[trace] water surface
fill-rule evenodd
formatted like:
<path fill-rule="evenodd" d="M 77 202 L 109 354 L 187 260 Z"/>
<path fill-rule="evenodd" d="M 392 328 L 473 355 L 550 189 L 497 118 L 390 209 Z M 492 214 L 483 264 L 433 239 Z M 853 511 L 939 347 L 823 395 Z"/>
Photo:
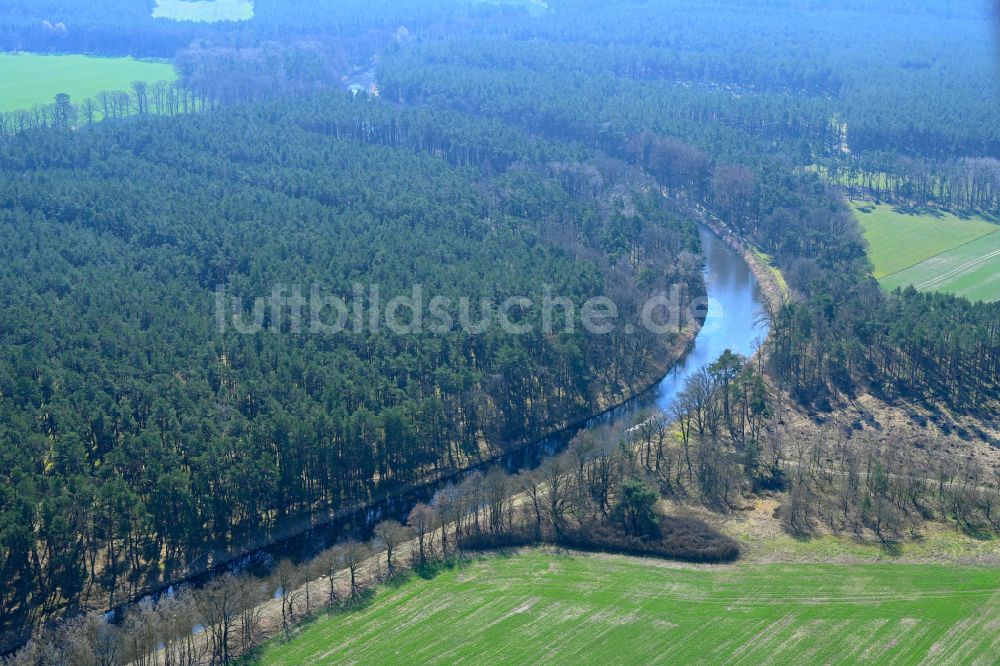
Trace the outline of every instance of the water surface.
<path fill-rule="evenodd" d="M 699 230 L 706 261 L 705 275 L 709 304 L 706 321 L 689 352 L 662 381 L 639 399 L 645 405 L 652 404 L 666 412 L 684 387 L 687 379 L 703 367 L 713 362 L 727 349 L 747 357 L 754 355 L 768 333 L 768 326 L 764 315 L 766 302 L 756 277 L 742 257 L 706 227 L 700 226 Z"/>

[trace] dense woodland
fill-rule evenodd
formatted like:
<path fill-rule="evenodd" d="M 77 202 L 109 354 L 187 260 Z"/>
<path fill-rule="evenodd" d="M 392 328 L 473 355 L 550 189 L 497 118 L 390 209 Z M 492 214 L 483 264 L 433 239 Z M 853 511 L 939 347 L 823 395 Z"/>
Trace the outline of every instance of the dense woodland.
<path fill-rule="evenodd" d="M 989 410 L 1000 395 L 1000 307 L 911 291 L 884 294 L 871 277 L 863 237 L 842 196 L 997 212 L 1000 144 L 994 41 L 987 2 L 795 2 L 609 2 L 553 0 L 542 16 L 517 7 L 448 2 L 286 3 L 257 0 L 253 21 L 212 26 L 149 19 L 149 3 L 14 2 L 0 8 L 0 48 L 174 57 L 182 79 L 0 117 L 0 279 L 5 297 L 0 308 L 0 579 L 0 622 L 17 629 L 80 604 L 110 609 L 152 582 L 179 578 L 217 552 L 451 472 L 613 403 L 660 372 L 673 336 L 503 335 L 295 334 L 271 320 L 258 335 L 218 334 L 213 306 L 217 284 L 249 303 L 279 284 L 323 285 L 347 298 L 354 283 L 378 284 L 387 299 L 421 283 L 431 295 L 481 297 L 495 305 L 511 294 L 539 298 L 544 284 L 577 302 L 610 294 L 633 319 L 645 295 L 681 283 L 688 299 L 703 291 L 695 221 L 711 217 L 770 257 L 788 281 L 792 296 L 773 310 L 765 366 L 726 356 L 698 377 L 668 419 L 645 420 L 639 441 L 618 432 L 580 443 L 541 470 L 547 510 L 514 522 L 508 498 L 521 481 L 493 479 L 458 517 L 496 538 L 569 539 L 587 531 L 649 543 L 648 490 L 730 512 L 752 491 L 792 489 L 788 527 L 806 534 L 817 519 L 895 540 L 917 513 L 996 527 L 995 498 L 986 471 L 952 469 L 935 490 L 925 485 L 928 469 L 878 470 L 877 456 L 830 452 L 845 473 L 821 469 L 767 431 L 777 394 L 823 410 L 864 390 L 890 399 L 939 400 L 967 412 Z M 381 99 L 329 92 L 345 73 L 376 63 Z M 240 589 L 255 600 L 261 591 L 242 577 L 212 586 L 206 600 Z M 182 636 L 185 623 L 213 606 L 204 600 L 169 629 Z M 230 639 L 217 639 L 210 658 L 225 662 Z M 111 663 L 150 646 L 117 649 Z"/>
<path fill-rule="evenodd" d="M 349 300 L 356 284 L 377 286 L 386 300 L 421 285 L 429 297 L 472 298 L 478 311 L 516 295 L 542 302 L 544 285 L 579 308 L 587 297 L 610 294 L 636 324 L 642 303 L 661 284 L 687 284 L 686 299 L 702 293 L 697 235 L 621 164 L 586 162 L 586 153 L 536 140 L 500 124 L 456 117 L 453 121 L 336 94 L 309 102 L 96 127 L 89 131 L 27 133 L 0 148 L 5 293 L 19 295 L 4 306 L 4 517 L 2 561 L 5 613 L 57 603 L 99 586 L 111 607 L 144 584 L 151 569 L 182 572 L 208 551 L 281 526 L 288 518 L 345 507 L 459 468 L 581 417 L 652 380 L 672 339 L 649 334 L 592 336 L 579 329 L 547 335 L 534 308 L 532 334 L 515 337 L 494 326 L 478 336 L 460 331 L 403 338 L 382 327 L 323 337 L 270 320 L 256 337 L 216 331 L 215 286 L 244 299 L 270 295 L 274 284 L 320 286 Z"/>

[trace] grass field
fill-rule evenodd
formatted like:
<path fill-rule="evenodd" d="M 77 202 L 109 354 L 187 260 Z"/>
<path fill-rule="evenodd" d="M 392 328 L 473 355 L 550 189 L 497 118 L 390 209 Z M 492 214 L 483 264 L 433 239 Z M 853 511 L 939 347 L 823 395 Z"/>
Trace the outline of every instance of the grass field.
<path fill-rule="evenodd" d="M 127 89 L 133 81 L 140 80 L 151 82 L 161 80 L 174 80 L 176 76 L 172 64 L 142 61 L 131 58 L 107 58 L 71 55 L 0 54 L 0 111 L 10 111 L 28 108 L 36 104 L 51 104 L 56 94 L 64 92 L 70 95 L 72 102 L 77 103 L 102 91 Z"/>
<path fill-rule="evenodd" d="M 1000 225 L 983 217 L 973 216 L 961 218 L 951 213 L 938 211 L 904 212 L 887 205 L 855 204 L 855 209 L 869 244 L 869 253 L 877 278 L 888 288 L 913 285 L 922 290 L 947 292 L 965 296 L 973 300 L 1000 301 Z"/>
<path fill-rule="evenodd" d="M 396 664 L 425 663 L 897 663 L 995 663 L 1000 656 L 1000 569 L 921 564 L 747 564 L 715 568 L 685 566 L 613 556 L 563 556 L 534 551 L 507 558 L 486 558 L 428 580 L 416 578 L 399 587 L 381 590 L 368 608 L 323 619 L 305 628 L 289 643 L 270 643 L 258 663 L 280 665 L 363 663 Z"/>
<path fill-rule="evenodd" d="M 153 17 L 182 21 L 209 22 L 232 21 L 244 21 L 253 18 L 253 4 L 251 0 L 158 0 L 152 12 Z"/>
<path fill-rule="evenodd" d="M 911 285 L 925 291 L 944 291 L 966 297 L 973 301 L 1000 301 L 1000 231 L 990 235 L 936 256 L 884 279 L 883 284 L 888 288 Z"/>

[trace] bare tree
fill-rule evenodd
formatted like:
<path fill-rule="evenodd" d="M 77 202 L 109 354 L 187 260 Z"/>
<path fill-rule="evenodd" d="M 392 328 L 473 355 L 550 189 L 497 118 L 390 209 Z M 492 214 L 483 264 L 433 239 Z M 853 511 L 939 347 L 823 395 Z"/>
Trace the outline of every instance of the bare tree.
<path fill-rule="evenodd" d="M 395 569 L 394 555 L 399 546 L 406 542 L 410 538 L 410 534 L 406 527 L 394 520 L 387 520 L 379 523 L 375 528 L 374 532 L 375 536 L 383 545 L 386 549 L 388 571 L 391 575 Z"/>
<path fill-rule="evenodd" d="M 49 641 L 44 639 L 32 639 L 12 657 L 9 662 L 10 666 L 47 666 L 50 664 L 57 664 L 61 663 L 61 656 L 55 645 Z"/>
<path fill-rule="evenodd" d="M 84 628 L 87 638 L 94 656 L 94 663 L 98 666 L 112 666 L 118 663 L 122 648 L 122 638 L 120 628 L 110 623 L 102 614 L 86 617 Z"/>
<path fill-rule="evenodd" d="M 102 119 L 106 119 L 112 117 L 113 111 L 113 94 L 107 91 L 100 91 L 97 96 L 97 102 L 100 106 L 102 115 Z"/>
<path fill-rule="evenodd" d="M 356 597 L 361 588 L 358 579 L 359 572 L 362 565 L 372 554 L 370 546 L 353 539 L 350 539 L 344 543 L 343 548 L 344 562 L 350 574 L 350 593 L 352 598 Z"/>
<path fill-rule="evenodd" d="M 694 431 L 695 407 L 695 402 L 686 389 L 677 398 L 671 405 L 671 410 L 680 432 L 682 449 L 684 453 L 685 463 L 689 483 L 693 481 L 693 468 L 691 452 L 691 442 Z"/>
<path fill-rule="evenodd" d="M 869 512 L 872 530 L 883 544 L 889 544 L 897 540 L 903 523 L 901 514 L 887 497 L 877 495 L 872 501 L 872 506 Z"/>
<path fill-rule="evenodd" d="M 236 581 L 234 575 L 226 574 L 212 580 L 209 584 L 197 593 L 197 604 L 202 624 L 211 639 L 211 663 L 227 665 L 232 662 L 231 645 L 232 635 L 240 614 Z"/>
<path fill-rule="evenodd" d="M 419 555 L 419 560 L 421 565 L 425 564 L 427 560 L 427 552 L 429 548 L 432 548 L 432 544 L 428 544 L 428 536 L 433 528 L 434 520 L 434 514 L 430 507 L 423 503 L 418 503 L 411 511 L 408 518 L 408 524 L 413 531 L 418 541 Z"/>
<path fill-rule="evenodd" d="M 156 643 L 156 635 L 160 619 L 154 604 L 150 599 L 146 599 L 129 609 L 125 619 L 123 632 L 128 648 L 128 654 L 130 662 L 139 666 L 150 666 L 153 660 Z"/>
<path fill-rule="evenodd" d="M 529 471 L 519 475 L 517 479 L 520 490 L 527 496 L 529 502 L 528 505 L 533 519 L 535 535 L 536 539 L 542 539 L 542 527 L 543 505 L 545 500 L 544 493 L 539 475 L 534 472 Z"/>
<path fill-rule="evenodd" d="M 565 527 L 565 518 L 569 501 L 569 468 L 565 456 L 556 456 L 546 460 L 539 469 L 540 478 L 547 484 L 549 504 L 548 508 L 550 521 L 554 530 L 558 536 Z"/>
<path fill-rule="evenodd" d="M 505 531 L 505 525 L 508 514 L 507 507 L 512 500 L 512 496 L 508 475 L 498 467 L 494 467 L 485 477 L 483 490 L 486 504 L 489 527 L 491 532 L 498 535 Z"/>
<path fill-rule="evenodd" d="M 136 81 L 131 84 L 133 99 L 136 111 L 140 114 L 146 114 L 148 111 L 148 93 L 149 87 L 147 83 L 143 81 Z"/>
<path fill-rule="evenodd" d="M 337 545 L 323 552 L 319 557 L 318 560 L 325 576 L 328 578 L 328 605 L 333 606 L 337 601 L 337 583 L 336 579 L 338 573 L 344 565 L 344 554 L 342 546 Z"/>
<path fill-rule="evenodd" d="M 300 568 L 300 577 L 302 590 L 305 606 L 305 612 L 306 616 L 312 615 L 312 592 L 314 580 L 322 574 L 316 574 L 320 569 L 320 563 L 317 557 L 304 563 Z"/>
<path fill-rule="evenodd" d="M 631 467 L 631 463 L 622 455 L 620 450 L 607 443 L 597 451 L 587 468 L 586 479 L 589 498 L 603 518 L 607 518 L 611 510 L 611 495 L 620 484 L 621 477 L 626 466 Z"/>
<path fill-rule="evenodd" d="M 796 481 L 792 485 L 789 495 L 786 516 L 787 523 L 794 534 L 805 535 L 812 533 L 812 524 L 810 518 L 810 506 L 813 498 L 806 485 Z"/>
<path fill-rule="evenodd" d="M 91 98 L 86 98 L 80 105 L 79 114 L 85 124 L 90 125 L 94 123 L 96 119 L 97 107 L 95 101 Z"/>
<path fill-rule="evenodd" d="M 983 510 L 985 518 L 995 530 L 1000 530 L 1000 467 L 994 468 L 994 477 L 990 486 L 984 491 L 983 500 Z"/>
<path fill-rule="evenodd" d="M 567 450 L 566 457 L 573 467 L 573 491 L 570 495 L 573 506 L 573 512 L 580 520 L 589 513 L 591 504 L 586 481 L 586 471 L 601 445 L 598 440 L 599 434 L 594 431 L 587 430 L 574 438 Z"/>
<path fill-rule="evenodd" d="M 99 646 L 95 640 L 97 634 L 96 627 L 97 623 L 107 628 L 108 624 L 104 618 L 96 615 L 90 615 L 64 621 L 56 633 L 56 643 L 62 659 L 67 663 L 77 666 L 104 666 L 99 659 L 97 650 Z M 120 637 L 116 635 L 116 647 L 120 647 Z"/>
<path fill-rule="evenodd" d="M 256 645 L 261 634 L 261 626 L 263 611 L 263 603 L 268 600 L 269 596 L 266 585 L 258 579 L 248 575 L 237 577 L 235 583 L 237 598 L 237 606 L 241 609 L 239 623 L 239 640 L 242 650 L 249 650 Z"/>
<path fill-rule="evenodd" d="M 449 527 L 458 511 L 461 501 L 460 493 L 456 488 L 449 486 L 435 493 L 431 506 L 435 514 L 435 528 L 440 530 L 439 536 L 443 555 L 447 557 L 449 548 L 448 535 Z"/>
<path fill-rule="evenodd" d="M 671 424 L 669 419 L 664 413 L 656 413 L 649 421 L 649 435 L 653 449 L 653 456 L 652 471 L 660 474 L 662 465 L 669 464 L 669 462 L 666 450 L 668 441 L 671 431 Z M 671 472 L 667 471 L 665 475 L 660 475 L 669 480 Z"/>
<path fill-rule="evenodd" d="M 480 530 L 480 513 L 483 505 L 482 490 L 483 474 L 477 470 L 466 477 L 459 488 L 459 495 L 466 514 L 472 516 L 473 523 L 477 532 Z"/>
<path fill-rule="evenodd" d="M 160 600 L 158 607 L 161 624 L 161 641 L 163 645 L 163 663 L 170 666 L 194 666 L 202 663 L 206 653 L 205 642 L 196 638 L 192 630 L 201 619 L 195 598 L 197 594 L 181 591 Z M 101 666 L 110 666 L 110 662 Z"/>
<path fill-rule="evenodd" d="M 294 621 L 294 600 L 295 590 L 299 581 L 299 570 L 291 561 L 286 559 L 280 562 L 275 570 L 274 579 L 277 585 L 277 593 L 281 602 L 282 626 L 286 632 Z"/>

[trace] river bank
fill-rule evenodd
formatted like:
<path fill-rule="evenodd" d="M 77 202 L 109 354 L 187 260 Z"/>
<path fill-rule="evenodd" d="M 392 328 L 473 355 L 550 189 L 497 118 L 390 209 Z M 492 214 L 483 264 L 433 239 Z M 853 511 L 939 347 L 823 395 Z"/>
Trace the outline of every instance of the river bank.
<path fill-rule="evenodd" d="M 761 290 L 767 301 L 769 312 L 774 313 L 790 300 L 792 295 L 788 286 L 779 270 L 771 264 L 765 255 L 743 241 L 741 237 L 733 231 L 721 220 L 702 210 L 703 216 L 701 222 L 726 243 L 733 251 L 737 252 L 750 268 L 757 280 Z"/>
<path fill-rule="evenodd" d="M 704 226 L 699 228 L 706 259 L 705 276 L 709 307 L 706 328 L 700 321 L 691 323 L 679 336 L 664 344 L 641 381 L 629 390 L 613 396 L 590 415 L 572 422 L 557 424 L 545 435 L 538 437 L 527 436 L 520 442 L 511 444 L 504 450 L 453 473 L 444 474 L 407 489 L 381 495 L 362 505 L 337 511 L 319 512 L 285 523 L 280 531 L 273 531 L 243 543 L 239 548 L 211 553 L 194 569 L 182 576 L 176 575 L 131 597 L 130 604 L 148 596 L 153 598 L 179 584 L 188 584 L 198 587 L 227 571 L 252 569 L 258 564 L 265 570 L 268 563 L 287 558 L 298 559 L 310 557 L 348 534 L 367 536 L 374 523 L 389 518 L 403 520 L 416 503 L 430 501 L 436 491 L 447 484 L 460 481 L 469 473 L 499 466 L 509 471 L 535 467 L 547 457 L 562 450 L 581 429 L 617 423 L 628 424 L 638 410 L 657 408 L 665 411 L 690 377 L 727 348 L 749 357 L 767 334 L 766 322 L 760 322 L 765 300 L 745 254 L 722 236 Z"/>
<path fill-rule="evenodd" d="M 460 481 L 472 470 L 486 470 L 494 465 L 512 471 L 535 467 L 548 457 L 561 451 L 582 428 L 630 424 L 638 411 L 650 408 L 666 410 L 691 377 L 727 348 L 746 357 L 759 348 L 768 331 L 762 312 L 766 309 L 765 297 L 754 272 L 742 253 L 706 226 L 698 226 L 705 257 L 705 281 L 709 307 L 704 322 L 697 322 L 667 346 L 646 375 L 652 386 L 642 393 L 637 385 L 627 399 L 547 438 L 532 442 L 459 472 L 354 509 L 327 514 L 330 518 L 321 524 L 317 515 L 305 523 L 299 534 L 247 553 L 229 557 L 226 562 L 187 579 L 193 587 L 198 587 L 229 571 L 258 572 L 265 576 L 278 560 L 307 561 L 347 534 L 368 538 L 375 522 L 391 518 L 403 521 L 416 503 L 430 501 L 436 490 L 453 481 Z M 259 609 L 264 616 L 280 618 L 275 602 L 268 602 Z M 366 564 L 379 571 L 385 554 L 373 554 Z M 397 553 L 401 556 L 414 547 L 412 541 Z M 323 584 L 324 578 L 320 576 L 310 584 Z M 338 572 L 337 579 L 344 578 L 344 572 Z"/>
<path fill-rule="evenodd" d="M 120 616 L 126 608 L 147 598 L 155 599 L 181 585 L 201 586 L 217 576 L 236 569 L 243 570 L 259 562 L 306 556 L 335 542 L 346 534 L 366 535 L 376 521 L 391 517 L 403 519 L 413 505 L 430 499 L 437 490 L 476 471 L 483 471 L 498 465 L 510 471 L 534 467 L 553 452 L 560 450 L 582 429 L 611 422 L 646 405 L 641 398 L 656 389 L 692 351 L 702 327 L 702 321 L 692 319 L 678 334 L 663 339 L 647 364 L 641 378 L 630 387 L 604 395 L 591 413 L 581 417 L 552 424 L 541 433 L 529 434 L 494 451 L 484 450 L 482 458 L 465 461 L 459 469 L 428 477 L 416 485 L 379 494 L 363 504 L 332 510 L 320 510 L 283 521 L 280 528 L 260 532 L 231 547 L 208 550 L 190 567 L 162 572 L 161 579 L 127 591 L 126 600 L 109 609 L 106 605 L 90 604 L 88 609 L 113 612 Z"/>

